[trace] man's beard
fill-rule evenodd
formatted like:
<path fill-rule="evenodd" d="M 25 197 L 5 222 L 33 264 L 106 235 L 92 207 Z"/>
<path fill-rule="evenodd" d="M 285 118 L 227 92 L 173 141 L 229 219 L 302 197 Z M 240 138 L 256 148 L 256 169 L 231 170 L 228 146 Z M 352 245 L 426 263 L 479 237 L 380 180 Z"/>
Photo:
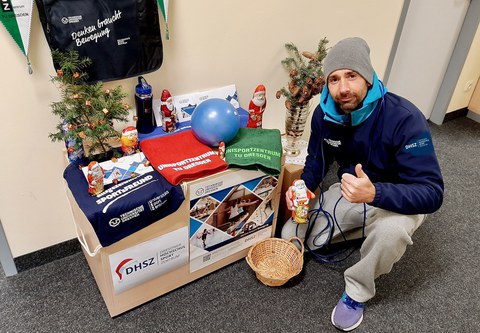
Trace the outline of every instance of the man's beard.
<path fill-rule="evenodd" d="M 265 99 L 260 99 L 256 97 L 255 96 L 252 100 L 255 105 L 260 107 L 264 105 L 265 103 Z"/>
<path fill-rule="evenodd" d="M 346 113 L 350 113 L 356 110 L 360 104 L 361 100 L 360 102 L 358 98 L 356 95 L 350 95 L 348 101 L 346 102 L 342 102 L 341 99 L 345 97 L 344 96 L 340 96 L 337 100 L 336 102 L 340 109 Z"/>

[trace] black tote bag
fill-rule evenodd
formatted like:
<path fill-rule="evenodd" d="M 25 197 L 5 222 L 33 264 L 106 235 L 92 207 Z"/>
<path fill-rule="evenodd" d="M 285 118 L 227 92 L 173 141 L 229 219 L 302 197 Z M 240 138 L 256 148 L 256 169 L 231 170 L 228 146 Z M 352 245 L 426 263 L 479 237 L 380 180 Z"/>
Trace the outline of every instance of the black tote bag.
<path fill-rule="evenodd" d="M 151 72 L 160 68 L 163 60 L 163 48 L 160 29 L 157 0 L 36 0 L 40 19 L 47 41 L 51 50 L 57 49 L 63 51 L 74 48 L 82 57 L 89 57 L 92 61 L 92 65 L 88 68 L 89 82 L 106 81 L 122 79 Z"/>

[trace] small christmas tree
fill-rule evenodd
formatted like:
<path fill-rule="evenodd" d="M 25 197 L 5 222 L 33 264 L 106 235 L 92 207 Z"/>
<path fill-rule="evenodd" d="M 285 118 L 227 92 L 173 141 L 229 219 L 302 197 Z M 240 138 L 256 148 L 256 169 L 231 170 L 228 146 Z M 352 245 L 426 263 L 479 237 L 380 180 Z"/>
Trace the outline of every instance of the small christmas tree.
<path fill-rule="evenodd" d="M 114 121 L 127 121 L 129 106 L 122 101 L 126 96 L 120 85 L 113 89 L 104 89 L 102 82 L 87 84 L 88 74 L 84 71 L 91 63 L 90 58 L 80 58 L 77 51 L 71 50 L 64 52 L 53 50 L 52 57 L 57 69 L 57 75 L 51 78 L 52 82 L 56 84 L 61 92 L 61 101 L 51 103 L 52 113 L 60 117 L 60 121 L 56 127 L 57 131 L 48 135 L 52 141 L 76 141 L 75 149 L 81 149 L 84 142 L 88 142 L 90 146 L 87 152 L 89 158 L 95 151 L 106 156 L 113 147 L 108 143 L 113 139 L 119 139 L 122 134 L 113 128 Z"/>
<path fill-rule="evenodd" d="M 318 44 L 317 51 L 313 53 L 306 51 L 301 54 L 295 44 L 291 43 L 285 44 L 285 47 L 290 56 L 281 61 L 284 68 L 288 71 L 290 79 L 288 86 L 284 87 L 277 91 L 276 96 L 278 100 L 282 95 L 286 98 L 285 105 L 287 109 L 289 109 L 305 105 L 316 95 L 320 93 L 323 88 L 325 82 L 323 77 L 322 62 L 326 55 L 328 40 L 324 37 Z"/>

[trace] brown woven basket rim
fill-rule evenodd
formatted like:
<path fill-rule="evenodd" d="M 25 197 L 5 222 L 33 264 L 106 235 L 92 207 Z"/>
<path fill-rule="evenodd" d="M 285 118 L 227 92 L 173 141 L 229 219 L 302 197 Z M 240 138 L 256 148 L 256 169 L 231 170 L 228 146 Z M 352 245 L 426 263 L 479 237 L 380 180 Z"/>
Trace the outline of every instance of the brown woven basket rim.
<path fill-rule="evenodd" d="M 246 260 L 249 265 L 256 274 L 257 278 L 265 284 L 271 286 L 278 286 L 283 284 L 293 277 L 297 275 L 302 271 L 303 267 L 303 260 L 304 246 L 302 240 L 297 237 L 291 237 L 288 241 L 284 239 L 280 238 L 271 237 L 259 241 L 251 247 L 246 258 Z M 298 261 L 294 265 L 292 262 L 292 271 L 284 276 L 280 277 L 274 277 L 270 276 L 256 266 L 252 259 L 252 254 L 256 248 L 266 242 L 279 242 L 285 244 L 289 249 L 294 251 L 297 256 Z M 301 252 L 292 242 L 292 240 L 297 240 L 301 245 Z"/>

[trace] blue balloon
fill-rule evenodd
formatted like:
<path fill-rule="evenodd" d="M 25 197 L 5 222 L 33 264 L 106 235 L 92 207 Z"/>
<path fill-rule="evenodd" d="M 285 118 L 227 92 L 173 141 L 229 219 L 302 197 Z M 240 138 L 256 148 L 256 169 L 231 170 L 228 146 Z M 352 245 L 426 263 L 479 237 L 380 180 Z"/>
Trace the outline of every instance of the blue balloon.
<path fill-rule="evenodd" d="M 204 101 L 197 105 L 192 114 L 191 121 L 192 130 L 199 141 L 209 146 L 218 147 L 222 141 L 226 144 L 236 136 L 240 127 L 240 118 L 237 111 L 233 105 L 225 99 L 216 98 L 212 98 Z"/>

